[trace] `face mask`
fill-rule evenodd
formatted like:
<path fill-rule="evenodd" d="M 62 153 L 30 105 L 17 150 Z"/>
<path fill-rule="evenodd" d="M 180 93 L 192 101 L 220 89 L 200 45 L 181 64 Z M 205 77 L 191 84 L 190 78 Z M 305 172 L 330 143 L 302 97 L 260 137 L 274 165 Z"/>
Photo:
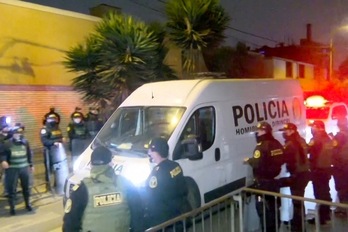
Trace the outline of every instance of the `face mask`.
<path fill-rule="evenodd" d="M 290 137 L 284 132 L 282 133 L 282 137 L 286 140 Z"/>
<path fill-rule="evenodd" d="M 13 139 L 18 142 L 22 140 L 22 135 L 18 133 L 14 133 L 16 134 L 13 134 Z"/>
<path fill-rule="evenodd" d="M 80 118 L 75 118 L 74 117 L 73 122 L 77 124 L 81 123 L 82 119 Z"/>

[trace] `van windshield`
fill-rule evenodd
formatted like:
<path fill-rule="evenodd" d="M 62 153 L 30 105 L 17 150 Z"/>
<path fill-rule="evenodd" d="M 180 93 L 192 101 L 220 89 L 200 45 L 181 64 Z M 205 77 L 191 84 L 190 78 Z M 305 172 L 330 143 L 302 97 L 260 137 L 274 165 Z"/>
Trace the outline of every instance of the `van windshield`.
<path fill-rule="evenodd" d="M 325 107 L 311 108 L 311 107 L 306 109 L 306 118 L 309 119 L 327 119 L 329 116 L 330 107 Z"/>
<path fill-rule="evenodd" d="M 111 116 L 94 141 L 93 146 L 103 145 L 115 151 L 117 155 L 128 156 L 147 157 L 148 149 L 144 147 L 154 137 L 162 136 L 168 139 L 174 130 L 181 118 L 185 110 L 183 107 L 172 107 L 153 106 L 149 107 L 126 107 L 118 108 L 115 113 Z"/>

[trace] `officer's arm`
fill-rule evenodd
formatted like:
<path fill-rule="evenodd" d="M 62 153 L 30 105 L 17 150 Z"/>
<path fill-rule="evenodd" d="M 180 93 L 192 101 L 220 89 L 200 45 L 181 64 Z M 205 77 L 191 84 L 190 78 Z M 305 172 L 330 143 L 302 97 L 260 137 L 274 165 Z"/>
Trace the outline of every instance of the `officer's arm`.
<path fill-rule="evenodd" d="M 31 149 L 30 148 L 29 142 L 25 139 L 24 141 L 26 148 L 27 160 L 29 164 L 30 167 L 33 167 L 32 156 L 33 158 L 33 153 Z"/>
<path fill-rule="evenodd" d="M 40 134 L 41 141 L 42 143 L 45 147 L 49 147 L 54 145 L 54 141 L 48 138 L 49 132 L 44 128 L 42 128 Z"/>
<path fill-rule="evenodd" d="M 87 190 L 84 184 L 82 182 L 81 184 L 78 188 L 74 187 L 69 199 L 68 200 L 65 205 L 63 221 L 63 232 L 65 232 L 80 231 L 82 223 L 82 218 L 86 207 L 88 202 L 88 195 Z"/>

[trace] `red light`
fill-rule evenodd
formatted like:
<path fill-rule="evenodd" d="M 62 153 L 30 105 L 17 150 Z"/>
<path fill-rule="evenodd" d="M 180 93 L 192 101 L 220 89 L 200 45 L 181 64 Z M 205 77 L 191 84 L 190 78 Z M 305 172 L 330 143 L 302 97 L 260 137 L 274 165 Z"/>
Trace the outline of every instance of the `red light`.
<path fill-rule="evenodd" d="M 329 101 L 327 100 L 323 97 L 319 95 L 313 95 L 315 96 L 308 97 L 305 101 L 305 105 L 308 107 L 321 107 L 325 106 L 325 104 Z"/>

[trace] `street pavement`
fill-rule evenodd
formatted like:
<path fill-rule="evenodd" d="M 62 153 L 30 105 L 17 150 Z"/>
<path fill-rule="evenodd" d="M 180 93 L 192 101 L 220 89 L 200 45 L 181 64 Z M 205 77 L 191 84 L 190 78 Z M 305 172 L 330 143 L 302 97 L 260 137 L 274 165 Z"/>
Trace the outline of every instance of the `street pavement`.
<path fill-rule="evenodd" d="M 9 208 L 7 198 L 3 196 L 4 188 L 2 178 L 0 185 L 0 232 L 21 232 L 25 231 L 46 232 L 56 232 L 61 231 L 62 219 L 64 213 L 62 196 L 57 195 L 50 191 L 46 191 L 46 185 L 44 179 L 44 167 L 41 153 L 39 151 L 34 154 L 34 166 L 35 170 L 32 176 L 31 201 L 34 210 L 31 212 L 26 211 L 20 187 L 18 187 L 16 206 L 16 216 L 9 216 Z"/>

